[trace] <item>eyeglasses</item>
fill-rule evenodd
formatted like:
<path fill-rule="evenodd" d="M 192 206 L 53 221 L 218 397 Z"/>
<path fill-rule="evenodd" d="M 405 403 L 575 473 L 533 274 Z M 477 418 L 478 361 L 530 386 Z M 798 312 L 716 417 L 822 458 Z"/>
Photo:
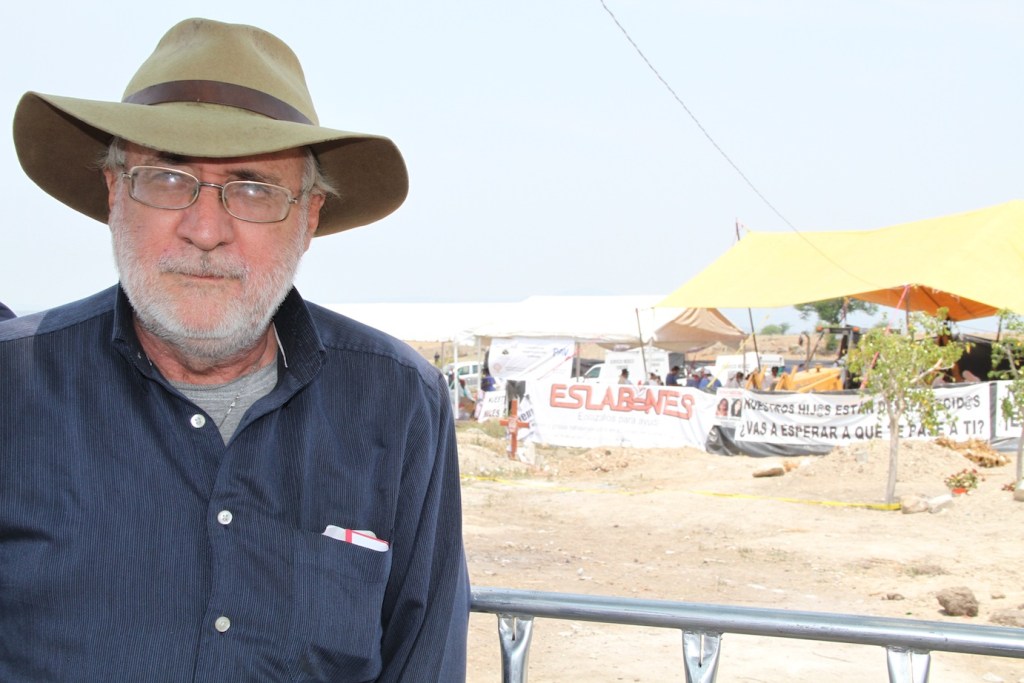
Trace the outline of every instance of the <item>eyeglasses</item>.
<path fill-rule="evenodd" d="M 196 201 L 202 187 L 219 188 L 222 203 L 228 214 L 240 220 L 257 223 L 273 223 L 282 221 L 288 216 L 291 206 L 299 200 L 287 188 L 271 184 L 252 181 L 232 181 L 222 184 L 203 182 L 191 174 L 172 169 L 153 166 L 134 166 L 129 171 L 121 173 L 121 177 L 129 179 L 130 183 L 129 195 L 135 200 L 145 205 L 160 209 L 181 210 L 189 207 Z"/>

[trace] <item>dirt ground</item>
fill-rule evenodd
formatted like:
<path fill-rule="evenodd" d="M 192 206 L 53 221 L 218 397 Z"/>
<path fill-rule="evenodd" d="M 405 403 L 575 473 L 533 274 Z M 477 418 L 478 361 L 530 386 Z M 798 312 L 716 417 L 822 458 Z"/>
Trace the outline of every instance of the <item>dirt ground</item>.
<path fill-rule="evenodd" d="M 836 450 L 825 456 L 768 459 L 711 455 L 695 449 L 659 450 L 532 448 L 534 465 L 508 460 L 504 442 L 472 425 L 460 425 L 466 544 L 472 585 L 906 618 L 987 625 L 999 611 L 1024 609 L 1024 569 L 1021 534 L 1024 506 L 1001 488 L 1013 480 L 1014 464 L 979 470 L 984 478 L 976 491 L 955 498 L 951 507 L 936 513 L 905 514 L 862 506 L 883 503 L 888 463 L 888 442 Z M 529 658 L 530 683 L 577 681 L 685 681 L 680 631 L 537 618 Z M 847 683 L 888 680 L 883 648 L 725 634 L 717 678 L 719 682 L 820 681 Z M 902 443 L 897 494 L 945 495 L 944 477 L 974 465 L 956 451 L 928 442 Z M 932 653 L 931 682 L 1024 682 L 1024 660 Z M 470 623 L 469 680 L 475 683 L 502 680 L 496 616 L 473 613 Z M 935 598 L 940 589 L 967 586 L 980 602 L 978 617 L 949 617 Z M 755 478 L 752 472 L 784 460 L 797 467 L 779 477 Z"/>

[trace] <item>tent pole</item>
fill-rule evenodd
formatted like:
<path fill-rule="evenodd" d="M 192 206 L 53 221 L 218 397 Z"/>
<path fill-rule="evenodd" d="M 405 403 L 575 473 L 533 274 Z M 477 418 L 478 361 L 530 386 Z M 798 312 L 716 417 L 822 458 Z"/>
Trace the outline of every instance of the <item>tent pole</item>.
<path fill-rule="evenodd" d="M 752 309 L 748 308 L 748 317 L 751 328 L 751 334 L 753 342 L 756 362 L 756 367 L 759 372 L 761 371 L 761 363 L 757 340 L 757 335 L 752 316 Z"/>
<path fill-rule="evenodd" d="M 639 312 L 639 308 L 634 308 L 637 322 L 638 336 L 640 343 L 641 354 L 644 373 L 643 383 L 645 383 L 649 377 L 649 372 L 647 367 L 645 350 L 644 346 L 645 346 L 640 320 Z"/>
<path fill-rule="evenodd" d="M 906 308 L 905 315 L 905 329 L 909 331 L 910 329 L 911 300 L 911 290 L 909 284 L 907 287 Z"/>
<path fill-rule="evenodd" d="M 460 399 L 458 375 L 458 342 L 457 338 L 452 341 L 453 356 L 452 385 L 452 398 L 454 414 L 457 420 L 459 416 L 459 405 Z"/>
<path fill-rule="evenodd" d="M 757 372 L 761 372 L 761 363 L 757 340 L 757 335 L 752 316 L 752 309 L 748 307 L 748 315 L 755 354 Z M 736 238 L 737 244 L 740 240 L 740 224 L 737 218 L 734 224 Z M 745 360 L 743 366 L 746 372 Z"/>

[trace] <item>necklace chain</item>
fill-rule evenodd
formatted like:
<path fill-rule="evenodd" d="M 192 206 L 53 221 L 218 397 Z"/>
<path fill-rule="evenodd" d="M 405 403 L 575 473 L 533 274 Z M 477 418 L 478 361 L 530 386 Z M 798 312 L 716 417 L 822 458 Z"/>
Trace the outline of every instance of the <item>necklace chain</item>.
<path fill-rule="evenodd" d="M 241 389 L 234 397 L 222 419 L 217 425 L 218 429 L 222 428 L 226 422 L 229 416 L 235 407 L 237 402 L 241 395 Z"/>
<path fill-rule="evenodd" d="M 239 378 L 239 388 L 227 409 L 223 417 L 217 425 L 218 429 L 222 428 L 243 394 L 250 389 L 255 379 L 262 356 L 257 358 L 246 374 Z"/>

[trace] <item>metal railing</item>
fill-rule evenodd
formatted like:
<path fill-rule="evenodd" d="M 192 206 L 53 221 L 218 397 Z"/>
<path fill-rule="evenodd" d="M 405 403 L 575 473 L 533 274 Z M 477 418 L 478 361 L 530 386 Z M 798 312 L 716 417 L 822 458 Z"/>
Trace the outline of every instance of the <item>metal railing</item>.
<path fill-rule="evenodd" d="M 490 588 L 472 588 L 472 612 L 497 614 L 502 657 L 502 683 L 526 683 L 529 650 L 534 617 L 678 629 L 682 631 L 684 665 L 687 683 L 714 683 L 717 673 L 722 634 L 726 633 L 879 646 L 886 649 L 889 679 L 893 683 L 927 683 L 931 651 L 940 651 L 1024 659 L 1024 629 L 815 612 L 782 610 L 707 604 Z"/>

